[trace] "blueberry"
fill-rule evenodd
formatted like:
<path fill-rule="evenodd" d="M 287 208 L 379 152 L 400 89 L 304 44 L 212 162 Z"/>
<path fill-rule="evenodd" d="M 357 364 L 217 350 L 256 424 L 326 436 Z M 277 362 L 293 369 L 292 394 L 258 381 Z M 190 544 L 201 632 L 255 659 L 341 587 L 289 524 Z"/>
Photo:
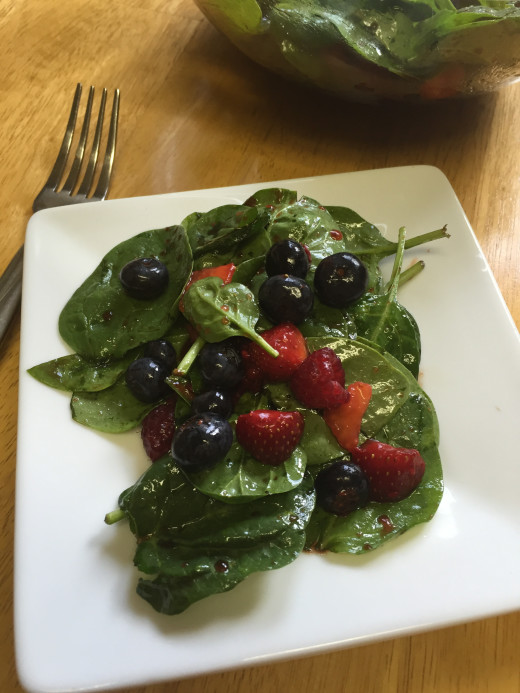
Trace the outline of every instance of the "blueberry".
<path fill-rule="evenodd" d="M 232 429 L 228 421 L 219 415 L 211 413 L 195 414 L 185 421 L 176 431 L 172 443 L 172 455 L 181 467 L 187 470 L 197 471 L 209 468 L 213 466 L 226 455 L 233 441 L 233 434 Z"/>
<path fill-rule="evenodd" d="M 237 340 L 230 338 L 220 342 L 210 343 L 206 343 L 199 354 L 198 358 L 198 362 L 203 379 L 213 388 L 231 389 L 239 383 L 244 375 L 244 367 Z"/>
<path fill-rule="evenodd" d="M 127 263 L 121 270 L 119 276 L 120 281 L 125 291 L 134 298 L 143 299 L 152 299 L 162 294 L 168 285 L 169 275 L 167 267 L 155 257 L 144 257 L 135 259 Z"/>
<path fill-rule="evenodd" d="M 150 357 L 141 357 L 130 364 L 126 371 L 125 377 L 126 383 L 133 395 L 142 402 L 151 403 L 155 402 L 172 392 L 164 381 L 169 372 L 165 364 Z"/>
<path fill-rule="evenodd" d="M 280 274 L 270 277 L 264 281 L 259 290 L 258 299 L 260 307 L 269 320 L 274 323 L 290 322 L 297 325 L 310 314 L 313 306 L 313 293 L 306 281 L 301 278 L 286 274 Z"/>
<path fill-rule="evenodd" d="M 366 267 L 357 256 L 347 252 L 333 254 L 323 259 L 316 269 L 314 279 L 314 289 L 320 300 L 326 305 L 339 308 L 343 308 L 361 297 L 366 290 L 368 282 L 368 273 Z"/>
<path fill-rule="evenodd" d="M 209 390 L 195 396 L 192 401 L 191 405 L 193 413 L 203 413 L 207 412 L 217 414 L 227 419 L 231 414 L 233 410 L 233 399 L 229 392 L 222 390 Z"/>
<path fill-rule="evenodd" d="M 170 373 L 177 364 L 177 358 L 175 350 L 171 343 L 166 340 L 160 339 L 162 340 L 154 340 L 147 343 L 144 350 L 144 355 L 148 356 L 157 361 L 164 363 Z"/>
<path fill-rule="evenodd" d="M 270 247 L 266 255 L 265 266 L 265 270 L 268 276 L 280 274 L 289 274 L 301 278 L 305 278 L 309 268 L 309 260 L 306 252 L 302 245 L 291 239 L 286 239 L 276 243 Z"/>
<path fill-rule="evenodd" d="M 359 508 L 364 506 L 368 503 L 369 489 L 367 478 L 359 466 L 348 461 L 344 458 L 340 458 L 318 473 L 315 480 L 316 502 L 321 508 L 330 513 L 340 516 L 344 516 Z"/>

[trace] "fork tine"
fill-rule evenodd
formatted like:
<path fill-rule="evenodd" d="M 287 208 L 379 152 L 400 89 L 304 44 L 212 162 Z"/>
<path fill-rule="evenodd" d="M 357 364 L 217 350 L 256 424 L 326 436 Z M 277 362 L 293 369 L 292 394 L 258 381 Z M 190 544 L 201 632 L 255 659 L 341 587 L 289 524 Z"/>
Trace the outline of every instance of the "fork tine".
<path fill-rule="evenodd" d="M 108 136 L 106 149 L 102 168 L 96 189 L 92 197 L 97 200 L 104 200 L 108 191 L 113 165 L 116 146 L 120 96 L 120 92 L 117 88 L 114 93 L 113 103 Z"/>
<path fill-rule="evenodd" d="M 84 156 L 88 134 L 90 122 L 92 107 L 94 92 L 94 88 L 92 85 L 90 88 L 81 132 L 74 158 L 69 174 L 60 192 L 71 193 L 75 186 L 79 175 Z"/>
<path fill-rule="evenodd" d="M 82 182 L 76 194 L 82 196 L 87 196 L 91 187 L 98 158 L 100 144 L 102 132 L 105 108 L 107 93 L 106 88 L 104 88 L 102 94 L 94 138 L 86 171 Z"/>
<path fill-rule="evenodd" d="M 76 122 L 82 90 L 82 85 L 78 82 L 76 89 L 66 129 L 58 155 L 50 175 L 44 187 L 56 189 L 61 179 L 68 156 L 71 144 Z"/>

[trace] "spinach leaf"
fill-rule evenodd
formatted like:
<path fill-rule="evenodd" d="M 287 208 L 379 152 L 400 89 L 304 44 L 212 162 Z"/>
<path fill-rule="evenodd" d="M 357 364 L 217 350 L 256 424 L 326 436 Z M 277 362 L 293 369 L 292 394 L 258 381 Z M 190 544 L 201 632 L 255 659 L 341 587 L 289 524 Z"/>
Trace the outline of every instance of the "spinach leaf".
<path fill-rule="evenodd" d="M 258 343 L 271 354 L 276 356 L 277 352 L 255 332 L 255 326 L 258 320 L 260 313 L 251 291 L 244 285 L 234 282 L 224 285 L 219 277 L 208 277 L 199 280 L 193 284 L 184 296 L 184 314 L 205 341 L 218 342 L 233 336 L 245 336 Z"/>
<path fill-rule="evenodd" d="M 177 302 L 182 289 L 190 275 L 192 267 L 192 256 L 186 233 L 181 226 L 173 226 L 168 228 L 144 232 L 114 247 L 103 259 L 94 271 L 75 292 L 62 311 L 59 318 L 59 332 L 71 349 L 87 359 L 96 361 L 120 358 L 129 350 L 147 341 L 161 337 L 168 330 L 177 314 Z M 126 263 L 136 257 L 157 256 L 168 268 L 170 280 L 166 291 L 160 296 L 152 300 L 141 300 L 133 298 L 126 294 L 119 280 L 119 272 Z"/>
<path fill-rule="evenodd" d="M 118 433 L 130 430 L 136 427 L 142 420 L 158 403 L 144 403 L 136 399 L 127 387 L 124 376 L 120 376 L 113 385 L 100 391 L 87 392 L 83 391 L 74 392 L 71 399 L 71 406 L 72 418 L 79 423 L 102 432 L 113 433 Z"/>
<path fill-rule="evenodd" d="M 120 376 L 124 373 L 131 362 L 142 355 L 142 348 L 138 347 L 126 353 L 122 358 L 105 361 L 93 361 L 86 359 L 78 354 L 69 354 L 38 365 L 28 369 L 28 373 L 36 379 L 46 385 L 60 390 L 78 392 L 96 392 L 107 388 L 114 384 Z M 190 339 L 189 324 L 180 313 L 172 328 L 163 337 L 172 344 L 179 359 L 185 346 Z"/>
<path fill-rule="evenodd" d="M 307 478 L 294 491 L 265 497 L 245 505 L 230 505 L 206 496 L 195 489 L 169 457 L 163 457 L 151 466 L 134 485 L 120 495 L 119 505 L 138 541 L 134 562 L 141 572 L 157 576 L 152 580 L 139 580 L 137 592 L 161 613 L 178 614 L 196 601 L 212 594 L 230 589 L 252 572 L 278 568 L 291 562 L 300 554 L 305 540 L 304 530 L 314 506 L 315 495 L 312 480 Z"/>
<path fill-rule="evenodd" d="M 408 392 L 405 400 L 392 417 L 387 420 L 374 437 L 381 441 L 396 446 L 412 447 L 419 450 L 426 464 L 425 474 L 419 486 L 406 498 L 399 502 L 387 503 L 371 503 L 345 517 L 333 516 L 317 507 L 307 529 L 306 547 L 337 552 L 362 553 L 376 548 L 386 541 L 420 523 L 430 520 L 438 508 L 443 492 L 442 468 L 438 450 L 439 434 L 438 421 L 432 402 L 406 367 L 389 354 L 384 354 L 389 366 L 399 371 L 408 382 Z M 313 473 L 320 469 L 312 467 Z"/>
<path fill-rule="evenodd" d="M 355 338 L 357 333 L 357 326 L 349 310 L 336 308 L 328 306 L 322 303 L 316 295 L 314 295 L 314 305 L 310 315 L 298 326 L 304 337 L 321 337 L 325 336 L 336 337 L 346 337 Z"/>
<path fill-rule="evenodd" d="M 281 568 L 295 560 L 302 552 L 305 542 L 305 532 L 287 529 L 243 547 L 231 543 L 224 547 L 193 547 L 182 545 L 164 546 L 150 538 L 138 544 L 134 559 L 134 563 L 141 572 L 155 575 L 154 579 L 139 578 L 136 590 L 138 595 L 150 604 L 157 612 L 169 615 L 175 615 L 183 612 L 193 603 L 217 593 L 229 591 L 253 573 Z"/>
<path fill-rule="evenodd" d="M 202 493 L 225 502 L 248 502 L 267 495 L 284 493 L 293 489 L 301 483 L 306 469 L 307 456 L 303 449 L 298 447 L 294 450 L 289 458 L 279 465 L 273 466 L 264 464 L 256 460 L 238 444 L 235 440 L 225 459 L 219 462 L 213 468 L 195 473 L 187 473 L 187 477 Z"/>
<path fill-rule="evenodd" d="M 366 437 L 375 437 L 379 430 L 391 420 L 406 400 L 414 383 L 414 379 L 408 371 L 404 372 L 384 354 L 369 344 L 358 340 L 323 338 L 315 338 L 307 339 L 308 347 L 312 351 L 325 347 L 329 347 L 333 349 L 342 362 L 345 373 L 346 385 L 359 380 L 371 384 L 372 388 L 372 397 L 362 422 L 362 431 Z"/>
<path fill-rule="evenodd" d="M 245 205 L 225 205 L 203 213 L 194 213 L 185 218 L 181 225 L 186 228 L 194 259 L 194 268 L 198 269 L 225 264 L 233 260 L 237 263 L 237 248 L 244 240 L 250 240 L 266 228 L 269 216 L 266 210 Z"/>
<path fill-rule="evenodd" d="M 275 214 L 277 209 L 290 205 L 296 202 L 298 198 L 296 191 L 283 188 L 265 188 L 257 191 L 244 202 L 244 205 L 263 207 L 270 210 Z"/>
<path fill-rule="evenodd" d="M 279 209 L 273 216 L 268 228 L 272 243 L 290 238 L 307 247 L 312 257 L 311 272 L 322 259 L 334 253 L 344 251 L 344 246 L 341 238 L 336 237 L 337 224 L 325 207 L 319 204 L 316 200 L 303 196 L 295 202 Z"/>
<path fill-rule="evenodd" d="M 76 354 L 66 355 L 38 365 L 28 369 L 28 373 L 47 386 L 66 391 L 72 391 L 76 390 L 94 392 L 102 390 L 114 384 L 118 378 L 136 356 L 136 350 L 132 350 L 123 358 L 108 362 L 91 362 Z"/>
<path fill-rule="evenodd" d="M 436 446 L 420 451 L 426 464 L 425 474 L 420 484 L 411 495 L 399 502 L 387 503 L 370 503 L 365 507 L 357 510 L 345 517 L 333 516 L 319 508 L 315 510 L 307 529 L 306 548 L 339 553 L 361 554 L 376 549 L 385 542 L 421 523 L 429 521 L 436 512 L 442 496 L 442 474 L 439 454 Z"/>
<path fill-rule="evenodd" d="M 260 5 L 254 0 L 241 0 L 240 5 L 233 0 L 212 0 L 212 2 L 206 5 L 202 10 L 211 18 L 215 18 L 216 22 L 224 22 L 232 32 L 238 32 L 248 34 L 254 34 L 262 32 L 262 11 Z"/>
<path fill-rule="evenodd" d="M 300 442 L 300 446 L 305 452 L 307 456 L 307 467 L 323 464 L 345 455 L 345 451 L 339 444 L 321 415 L 310 410 L 302 412 L 305 422 L 304 433 Z"/>

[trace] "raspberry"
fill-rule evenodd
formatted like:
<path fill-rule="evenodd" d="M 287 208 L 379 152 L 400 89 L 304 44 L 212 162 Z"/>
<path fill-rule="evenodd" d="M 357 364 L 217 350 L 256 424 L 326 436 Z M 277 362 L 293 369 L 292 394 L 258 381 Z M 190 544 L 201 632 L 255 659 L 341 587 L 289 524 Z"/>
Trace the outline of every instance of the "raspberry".
<path fill-rule="evenodd" d="M 153 409 L 149 413 L 143 420 L 141 430 L 141 436 L 144 448 L 146 453 L 151 460 L 153 462 L 169 452 L 175 430 L 175 421 L 174 417 L 175 407 L 175 397 L 173 397 Z"/>

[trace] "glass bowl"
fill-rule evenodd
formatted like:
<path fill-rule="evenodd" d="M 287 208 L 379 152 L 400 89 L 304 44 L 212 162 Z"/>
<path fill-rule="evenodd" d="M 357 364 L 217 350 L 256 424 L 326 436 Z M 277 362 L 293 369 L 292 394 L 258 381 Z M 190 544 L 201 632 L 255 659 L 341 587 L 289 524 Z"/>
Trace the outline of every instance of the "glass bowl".
<path fill-rule="evenodd" d="M 383 99 L 433 100 L 481 94 L 520 79 L 520 0 L 313 0 L 194 0 L 213 25 L 221 31 L 248 57 L 277 73 L 356 101 L 375 101 Z"/>

